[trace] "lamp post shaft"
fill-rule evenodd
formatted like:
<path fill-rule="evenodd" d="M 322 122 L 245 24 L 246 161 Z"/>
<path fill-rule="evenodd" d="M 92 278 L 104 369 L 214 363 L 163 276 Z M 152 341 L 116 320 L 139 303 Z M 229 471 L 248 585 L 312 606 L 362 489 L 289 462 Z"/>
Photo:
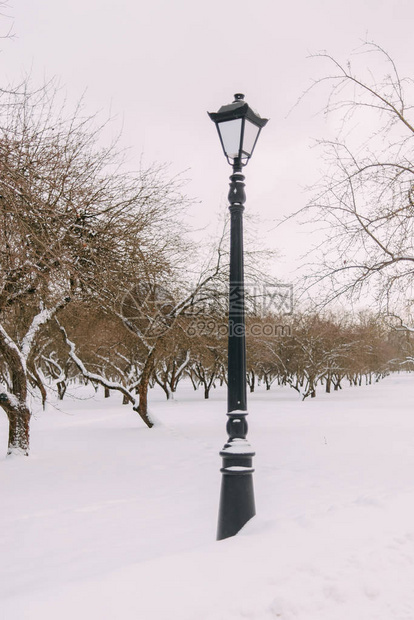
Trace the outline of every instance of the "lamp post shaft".
<path fill-rule="evenodd" d="M 245 337 L 245 316 L 243 248 L 243 215 L 245 199 L 244 184 L 241 162 L 236 159 L 233 166 L 233 173 L 230 178 L 229 207 L 231 217 L 230 224 L 230 264 L 229 297 L 228 348 L 228 420 L 226 428 L 228 435 L 228 440 L 220 454 L 223 460 L 221 489 L 217 536 L 219 540 L 235 535 L 255 513 L 252 460 L 254 452 L 247 440 L 246 356 Z"/>
<path fill-rule="evenodd" d="M 244 205 L 246 198 L 244 190 L 244 177 L 240 168 L 235 165 L 230 180 L 230 188 L 228 197 L 230 216 L 230 259 L 229 292 L 228 343 L 228 413 L 236 410 L 247 411 L 246 385 L 246 357 L 245 334 L 245 303 L 243 233 L 243 219 Z"/>

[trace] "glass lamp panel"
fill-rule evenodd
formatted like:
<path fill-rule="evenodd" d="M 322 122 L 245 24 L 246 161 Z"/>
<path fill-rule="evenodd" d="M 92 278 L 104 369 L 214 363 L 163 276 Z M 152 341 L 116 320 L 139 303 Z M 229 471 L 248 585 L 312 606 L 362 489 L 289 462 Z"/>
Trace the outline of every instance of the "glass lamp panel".
<path fill-rule="evenodd" d="M 235 120 L 225 121 L 218 123 L 218 127 L 225 152 L 228 157 L 233 159 L 239 157 L 241 132 L 242 124 L 242 119 L 233 119 Z"/>
<path fill-rule="evenodd" d="M 245 119 L 245 124 L 243 142 L 242 148 L 243 152 L 249 156 L 252 154 L 258 135 L 260 131 L 260 127 L 257 126 L 247 119 Z"/>

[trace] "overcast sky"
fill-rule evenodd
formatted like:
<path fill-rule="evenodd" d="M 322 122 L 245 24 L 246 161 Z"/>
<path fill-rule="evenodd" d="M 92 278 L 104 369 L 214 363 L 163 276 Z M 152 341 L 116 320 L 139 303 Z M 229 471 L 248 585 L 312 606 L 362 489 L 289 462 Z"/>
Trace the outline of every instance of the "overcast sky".
<path fill-rule="evenodd" d="M 132 158 L 138 168 L 141 157 L 148 164 L 154 161 L 171 163 L 171 173 L 183 171 L 189 180 L 188 194 L 199 200 L 189 212 L 193 225 L 215 225 L 220 210 L 225 210 L 230 169 L 221 152 L 215 128 L 206 113 L 232 101 L 234 92 L 245 93 L 247 102 L 261 115 L 271 119 L 262 133 L 253 158 L 246 169 L 247 211 L 261 214 L 266 229 L 273 228 L 271 221 L 304 205 L 307 196 L 301 187 L 312 180 L 318 167 L 317 152 L 310 148 L 313 138 L 322 138 L 327 129 L 322 119 L 315 116 L 324 103 L 314 95 L 287 115 L 312 78 L 323 74 L 322 61 L 307 59 L 311 53 L 326 50 L 344 61 L 363 40 L 374 40 L 392 55 L 403 74 L 414 76 L 413 34 L 414 28 L 414 2 L 407 0 L 301 0 L 297 1 L 263 0 L 212 0 L 208 1 L 184 0 L 10 0 L 8 14 L 12 17 L 14 38 L 2 43 L 2 81 L 15 82 L 26 72 L 31 72 L 36 82 L 56 75 L 74 102 L 86 89 L 86 101 L 90 113 L 98 110 L 116 115 L 123 126 L 123 144 L 132 147 Z M 276 267 L 276 273 L 285 277 L 295 255 L 299 255 L 304 243 L 304 235 L 298 227 L 292 226 L 272 231 L 269 241 L 287 256 Z"/>

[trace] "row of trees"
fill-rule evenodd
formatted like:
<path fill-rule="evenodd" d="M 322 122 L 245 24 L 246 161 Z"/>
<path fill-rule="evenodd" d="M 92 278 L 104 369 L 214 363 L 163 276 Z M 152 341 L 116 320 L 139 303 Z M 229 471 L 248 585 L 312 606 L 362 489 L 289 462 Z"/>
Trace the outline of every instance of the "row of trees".
<path fill-rule="evenodd" d="M 306 313 L 280 317 L 273 315 L 262 317 L 249 315 L 247 319 L 247 381 L 252 392 L 260 382 L 269 390 L 273 384 L 286 385 L 295 389 L 303 399 L 316 396 L 317 389 L 323 388 L 326 392 L 340 389 L 345 381 L 353 385 L 372 382 L 396 370 L 412 368 L 406 362 L 412 358 L 412 344 L 410 334 L 396 331 L 370 315 L 362 314 L 356 320 Z M 148 352 L 139 340 L 132 336 L 129 328 L 117 317 L 95 312 L 93 323 L 89 318 L 90 307 L 77 310 L 76 317 L 70 317 L 68 308 L 62 312 L 60 320 L 65 323 L 73 340 L 69 340 L 65 330 L 57 322 L 50 324 L 39 339 L 33 360 L 31 378 L 32 385 L 46 398 L 47 390 L 52 387 L 63 398 L 68 382 L 75 379 L 86 378 L 105 387 L 108 396 L 112 390 L 120 391 L 124 397 L 124 403 L 134 403 L 144 374 L 148 369 Z M 205 398 L 209 397 L 211 389 L 226 382 L 227 354 L 227 331 L 225 316 L 181 315 L 159 336 L 152 350 L 148 386 L 158 384 L 164 391 L 167 399 L 173 397 L 179 383 L 184 378 L 191 380 L 195 389 L 201 387 Z M 73 341 L 83 343 L 77 348 Z"/>

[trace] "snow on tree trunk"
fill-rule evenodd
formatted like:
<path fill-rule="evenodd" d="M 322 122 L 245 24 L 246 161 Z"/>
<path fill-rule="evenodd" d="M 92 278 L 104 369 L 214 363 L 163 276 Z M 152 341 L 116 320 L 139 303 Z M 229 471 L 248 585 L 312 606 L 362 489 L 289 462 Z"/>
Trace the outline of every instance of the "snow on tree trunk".
<path fill-rule="evenodd" d="M 28 456 L 29 450 L 29 432 L 31 412 L 27 403 L 29 373 L 28 367 L 35 339 L 41 327 L 49 321 L 54 316 L 58 309 L 63 307 L 70 299 L 66 298 L 63 302 L 50 309 L 45 309 L 41 306 L 40 311 L 33 318 L 30 326 L 22 340 L 19 347 L 8 334 L 2 325 L 0 325 L 0 352 L 6 364 L 11 381 L 10 391 L 0 394 L 0 405 L 5 411 L 9 420 L 9 436 L 8 455 L 21 454 Z M 34 367 L 35 380 L 43 384 Z"/>
<path fill-rule="evenodd" d="M 30 424 L 30 419 L 31 415 L 29 409 L 23 404 L 19 404 L 15 410 L 8 412 L 9 424 L 9 438 L 7 455 L 9 456 L 18 454 L 21 455 L 28 456 L 29 452 Z"/>
<path fill-rule="evenodd" d="M 26 361 L 19 349 L 0 324 L 0 350 L 6 362 L 11 379 L 11 392 L 0 394 L 0 405 L 5 411 L 9 420 L 9 438 L 8 455 L 15 454 L 22 454 L 27 456 L 29 451 L 29 434 L 30 412 L 26 403 L 27 395 L 27 370 Z"/>
<path fill-rule="evenodd" d="M 2 393 L 0 396 L 0 403 L 7 415 L 9 422 L 9 435 L 7 455 L 21 455 L 28 456 L 29 452 L 30 422 L 31 413 L 26 404 L 10 394 Z"/>

